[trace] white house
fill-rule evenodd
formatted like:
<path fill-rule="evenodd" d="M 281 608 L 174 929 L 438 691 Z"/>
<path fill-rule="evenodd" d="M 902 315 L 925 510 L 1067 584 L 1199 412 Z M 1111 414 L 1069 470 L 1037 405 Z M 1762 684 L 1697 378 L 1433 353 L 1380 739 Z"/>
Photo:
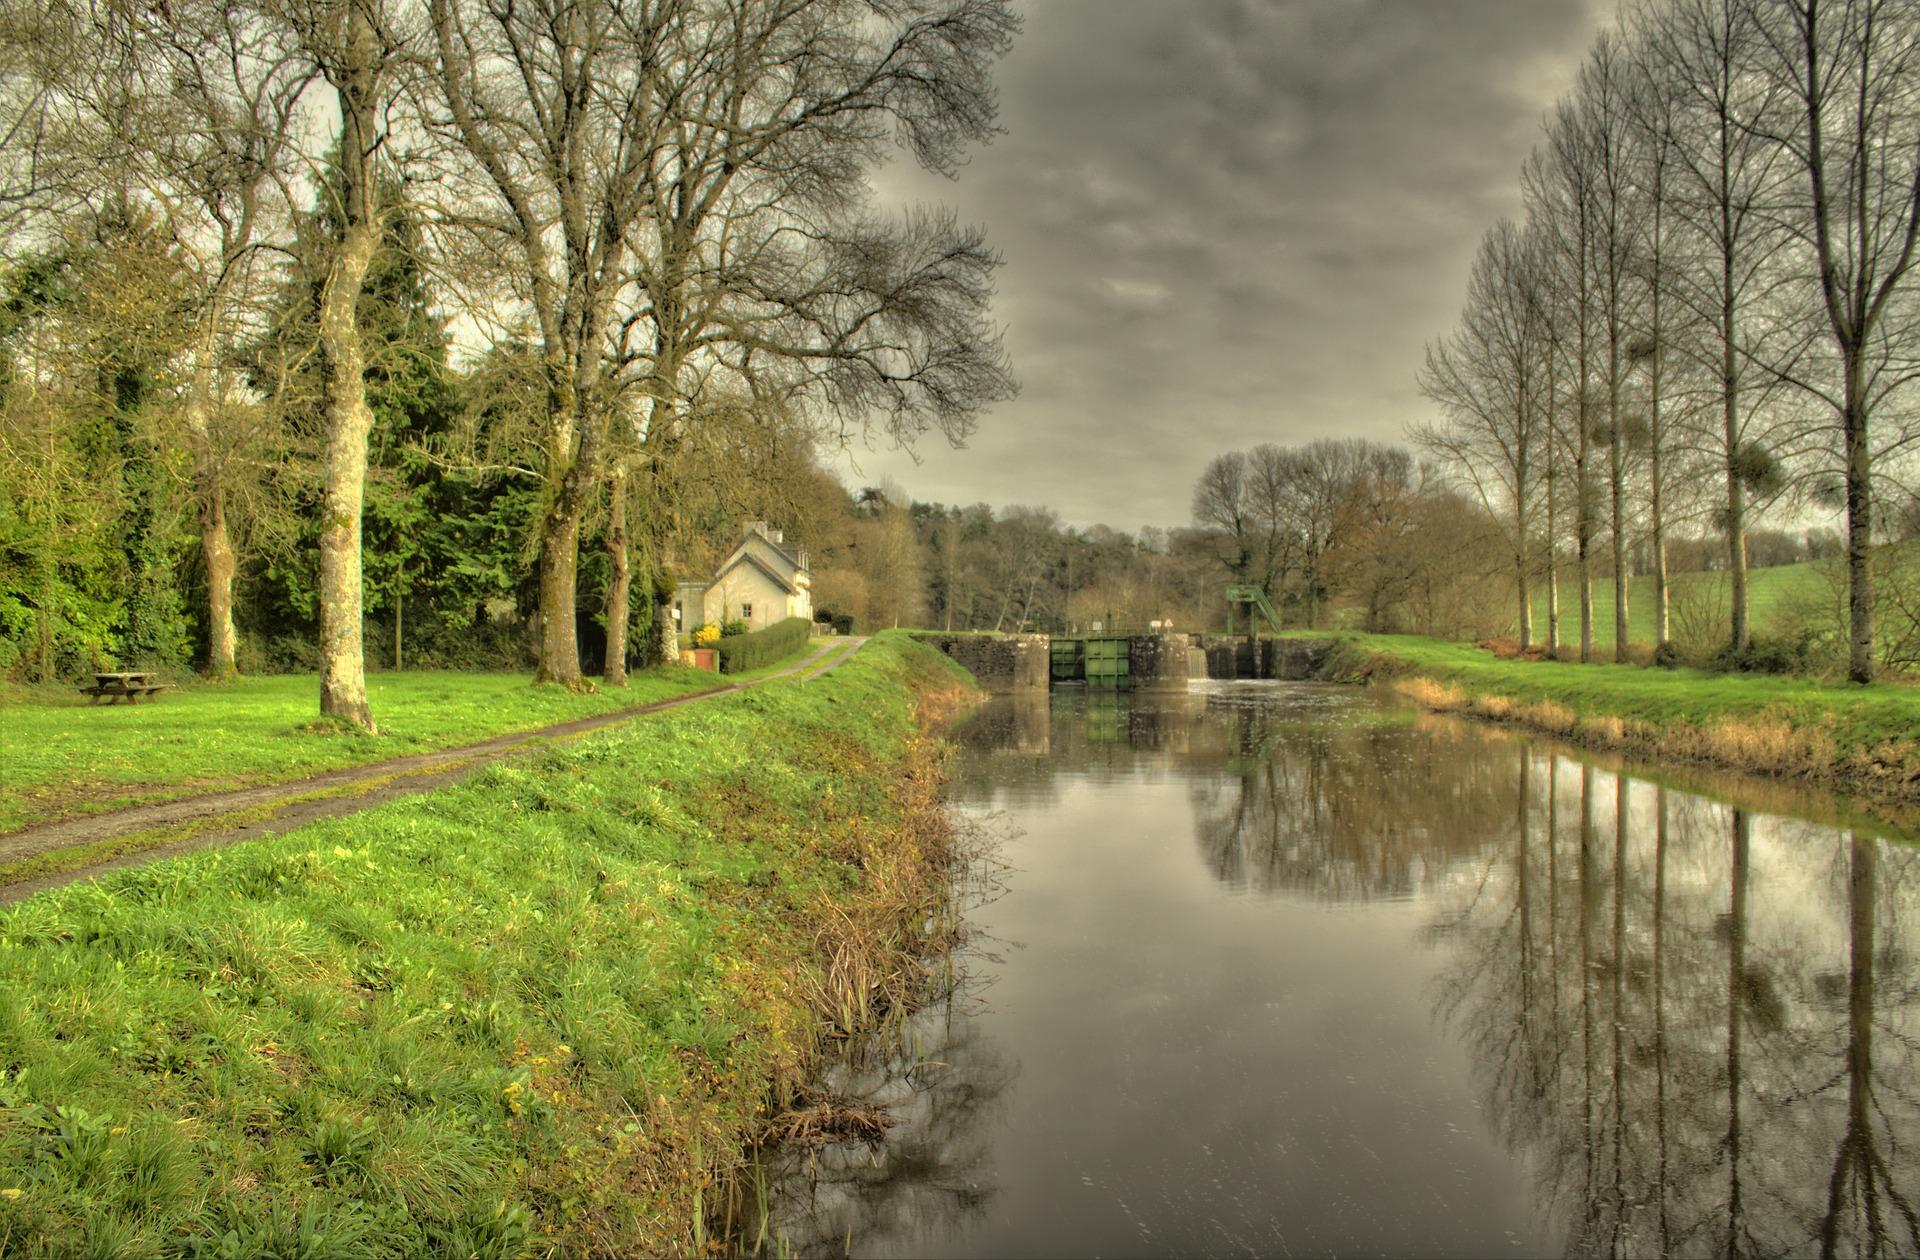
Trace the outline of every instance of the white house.
<path fill-rule="evenodd" d="M 673 611 L 677 625 L 683 632 L 700 625 L 739 619 L 756 631 L 793 616 L 812 620 L 811 579 L 805 548 L 791 548 L 784 542 L 783 531 L 771 528 L 765 521 L 746 521 L 741 539 L 706 582 L 682 582 L 674 592 Z"/>

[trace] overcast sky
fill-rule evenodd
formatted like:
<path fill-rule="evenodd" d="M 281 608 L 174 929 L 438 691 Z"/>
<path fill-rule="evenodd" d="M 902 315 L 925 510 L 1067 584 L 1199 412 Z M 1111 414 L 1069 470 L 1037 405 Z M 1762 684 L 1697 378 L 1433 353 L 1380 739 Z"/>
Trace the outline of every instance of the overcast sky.
<path fill-rule="evenodd" d="M 957 451 L 936 436 L 919 445 L 920 464 L 898 451 L 857 449 L 843 475 L 854 488 L 892 475 L 916 500 L 1047 504 L 1074 525 L 1175 526 L 1188 522 L 1191 486 L 1207 460 L 1225 450 L 1343 435 L 1395 441 L 1428 413 L 1413 384 L 1425 342 L 1450 329 L 1479 237 L 1497 217 L 1518 212 L 1518 167 L 1614 4 L 1597 0 L 1028 0 L 1024 30 L 1000 69 L 1002 135 L 951 182 L 893 168 L 881 181 L 888 196 L 945 203 L 982 226 L 1005 258 L 995 307 L 1022 393 L 982 417 L 976 436 Z"/>

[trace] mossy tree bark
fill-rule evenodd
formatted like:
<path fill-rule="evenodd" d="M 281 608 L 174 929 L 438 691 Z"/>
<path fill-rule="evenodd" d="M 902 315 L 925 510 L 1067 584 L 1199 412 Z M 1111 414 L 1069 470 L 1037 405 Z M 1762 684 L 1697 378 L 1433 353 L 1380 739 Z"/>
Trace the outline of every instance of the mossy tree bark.
<path fill-rule="evenodd" d="M 219 458 L 211 433 L 212 382 L 210 368 L 203 366 L 196 369 L 183 421 L 194 466 L 193 493 L 199 520 L 201 548 L 206 572 L 209 621 L 209 648 L 205 669 L 208 677 L 216 679 L 236 677 L 237 638 L 233 616 L 232 584 L 238 564 L 227 525 L 224 480 Z"/>
<path fill-rule="evenodd" d="M 617 462 L 609 475 L 610 506 L 607 544 L 610 566 L 606 604 L 606 656 L 602 677 L 608 686 L 627 686 L 626 658 L 628 650 L 628 629 L 631 581 L 627 512 L 627 473 L 623 464 Z"/>
<path fill-rule="evenodd" d="M 344 40 L 325 60 L 327 77 L 336 91 L 341 118 L 336 188 L 341 200 L 340 226 L 318 297 L 318 344 L 324 362 L 321 411 L 326 437 L 319 566 L 321 712 L 372 732 L 374 723 L 365 688 L 362 573 L 362 512 L 372 416 L 365 389 L 365 353 L 356 308 L 379 235 L 375 156 L 379 142 L 377 91 L 382 55 L 372 17 L 362 3 L 346 5 Z"/>

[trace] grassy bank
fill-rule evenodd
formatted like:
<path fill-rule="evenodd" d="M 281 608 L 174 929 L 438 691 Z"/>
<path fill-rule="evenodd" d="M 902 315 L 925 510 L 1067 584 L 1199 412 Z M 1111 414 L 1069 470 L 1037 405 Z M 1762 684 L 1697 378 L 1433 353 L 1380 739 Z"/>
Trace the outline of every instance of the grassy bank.
<path fill-rule="evenodd" d="M 1340 634 L 1322 672 L 1329 678 L 1389 680 L 1427 708 L 1464 711 L 1495 720 L 1514 721 L 1589 745 L 1649 756 L 1674 758 L 1780 777 L 1803 778 L 1871 796 L 1906 799 L 1920 796 L 1920 689 L 1883 683 L 1864 688 L 1795 678 L 1499 658 L 1474 646 L 1408 636 Z"/>
<path fill-rule="evenodd" d="M 1843 560 L 1837 558 L 1748 570 L 1749 615 L 1756 636 L 1793 638 L 1810 629 L 1823 629 L 1844 641 L 1845 573 Z M 1729 575 L 1723 571 L 1670 573 L 1669 582 L 1670 628 L 1674 640 L 1687 652 L 1703 657 L 1719 649 L 1727 637 L 1731 603 Z M 1650 649 L 1656 640 L 1653 576 L 1641 575 L 1628 578 L 1630 643 Z M 1595 648 L 1610 659 L 1614 645 L 1614 582 L 1596 569 L 1593 586 Z M 1901 581 L 1920 564 L 1920 542 L 1909 541 L 1877 547 L 1873 558 L 1874 570 L 1882 583 Z M 1579 611 L 1576 569 L 1564 563 L 1560 571 L 1561 643 L 1577 652 L 1579 636 Z M 1535 585 L 1532 602 L 1534 638 L 1541 643 L 1547 638 L 1547 601 L 1543 582 Z M 1882 598 L 1882 617 L 1897 615 Z"/>
<path fill-rule="evenodd" d="M 462 786 L 268 840 L 166 862 L 39 896 L 0 916 L 0 1251 L 7 1254 L 376 1255 L 657 1254 L 692 1251 L 743 1146 L 811 1075 L 822 1038 L 871 1018 L 912 971 L 943 876 L 936 746 L 921 734 L 928 713 L 967 694 L 958 673 L 938 654 L 889 635 L 819 681 L 785 682 L 646 718 L 481 774 Z"/>
<path fill-rule="evenodd" d="M 1826 602 L 1832 582 L 1831 565 L 1819 561 L 1749 570 L 1749 614 L 1757 631 L 1774 634 L 1785 615 L 1800 607 Z M 1670 605 L 1676 636 L 1697 634 L 1714 647 L 1724 637 L 1729 605 L 1728 575 L 1723 572 L 1687 572 L 1670 574 Z M 1642 574 L 1628 579 L 1630 642 L 1649 645 L 1655 641 L 1653 577 Z M 1593 587 L 1595 647 L 1610 650 L 1614 647 L 1614 582 L 1596 572 Z M 1577 650 L 1579 631 L 1577 572 L 1569 565 L 1560 570 L 1561 641 Z M 1535 638 L 1544 641 L 1548 625 L 1545 589 L 1535 589 L 1532 605 Z"/>
<path fill-rule="evenodd" d="M 152 703 L 92 705 L 71 689 L 12 689 L 0 697 L 0 834 L 54 819 L 243 786 L 290 781 L 340 767 L 439 749 L 725 685 L 715 674 L 677 668 L 633 674 L 629 687 L 579 695 L 558 687 L 533 688 L 529 675 L 428 671 L 375 674 L 368 678 L 369 698 L 382 733 L 374 737 L 352 734 L 316 720 L 317 684 L 310 675 L 246 677 L 230 683 L 189 685 Z"/>

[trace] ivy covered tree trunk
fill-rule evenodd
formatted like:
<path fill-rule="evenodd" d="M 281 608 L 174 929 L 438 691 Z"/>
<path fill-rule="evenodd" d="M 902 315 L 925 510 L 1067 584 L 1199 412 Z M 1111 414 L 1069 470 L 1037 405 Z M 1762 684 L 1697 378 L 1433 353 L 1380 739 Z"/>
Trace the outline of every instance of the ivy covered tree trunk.
<path fill-rule="evenodd" d="M 606 606 L 606 646 L 603 676 L 608 686 L 627 686 L 626 665 L 631 582 L 627 517 L 627 476 L 624 466 L 616 465 L 609 478 L 610 512 L 606 546 L 610 563 Z"/>
<path fill-rule="evenodd" d="M 371 16 L 362 4 L 348 7 L 346 40 L 330 77 L 337 92 L 342 120 L 338 185 L 342 203 L 341 227 L 318 298 L 318 340 L 323 359 L 322 414 L 326 435 L 325 474 L 319 565 L 321 713 L 372 731 L 374 724 L 365 689 L 362 570 L 362 514 L 372 412 L 366 396 L 364 351 L 356 307 L 378 240 L 374 162 L 377 120 L 376 84 L 381 57 Z"/>

